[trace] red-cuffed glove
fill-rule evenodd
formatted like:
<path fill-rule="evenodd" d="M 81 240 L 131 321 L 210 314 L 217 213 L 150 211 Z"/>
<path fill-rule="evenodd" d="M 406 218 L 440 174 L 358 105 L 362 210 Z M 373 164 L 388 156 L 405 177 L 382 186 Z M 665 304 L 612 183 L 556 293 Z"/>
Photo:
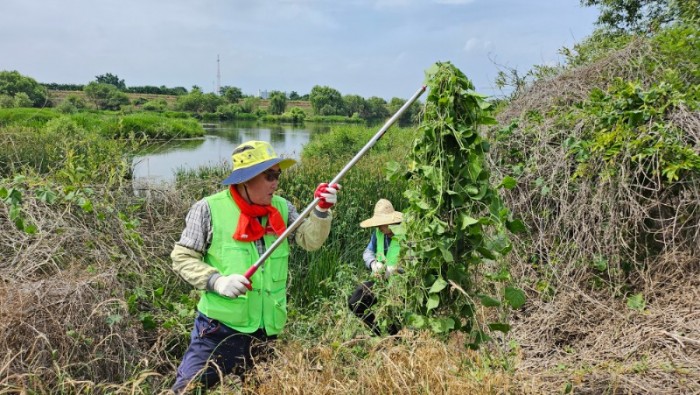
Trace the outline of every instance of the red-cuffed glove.
<path fill-rule="evenodd" d="M 316 189 L 314 195 L 315 198 L 321 198 L 317 206 L 321 211 L 325 211 L 337 203 L 337 191 L 341 189 L 341 186 L 337 183 L 330 185 L 327 183 L 320 183 Z"/>

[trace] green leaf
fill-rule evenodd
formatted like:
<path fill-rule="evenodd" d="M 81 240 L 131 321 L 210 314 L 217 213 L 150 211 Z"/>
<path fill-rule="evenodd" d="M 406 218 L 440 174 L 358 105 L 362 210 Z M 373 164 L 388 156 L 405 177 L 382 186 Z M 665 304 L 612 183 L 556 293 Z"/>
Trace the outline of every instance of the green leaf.
<path fill-rule="evenodd" d="M 455 325 L 455 321 L 450 318 L 440 318 L 436 319 L 430 319 L 430 324 L 431 330 L 435 333 L 446 333 L 453 329 Z"/>
<path fill-rule="evenodd" d="M 507 268 L 501 268 L 498 273 L 484 273 L 484 276 L 489 279 L 495 281 L 508 281 L 512 278 L 511 277 L 510 273 Z"/>
<path fill-rule="evenodd" d="M 506 223 L 506 227 L 510 232 L 515 233 L 519 233 L 524 232 L 526 231 L 526 227 L 522 220 L 514 220 L 512 221 L 507 221 Z"/>
<path fill-rule="evenodd" d="M 432 285 L 429 291 L 430 294 L 433 294 L 438 293 L 444 289 L 448 284 L 442 277 L 438 277 L 434 283 Z"/>
<path fill-rule="evenodd" d="M 487 295 L 482 294 L 478 294 L 480 295 L 476 295 L 480 298 L 481 303 L 486 307 L 497 307 L 501 305 L 501 303 L 497 300 Z"/>
<path fill-rule="evenodd" d="M 438 72 L 440 68 L 438 64 L 436 63 L 426 70 L 425 73 L 424 85 L 428 85 Z"/>
<path fill-rule="evenodd" d="M 521 289 L 513 287 L 506 287 L 504 296 L 506 301 L 512 308 L 517 309 L 521 307 L 525 304 L 526 300 L 526 295 Z"/>
<path fill-rule="evenodd" d="M 496 236 L 489 240 L 487 244 L 487 248 L 502 255 L 504 255 L 509 252 L 512 248 L 510 241 L 504 234 L 499 234 Z"/>
<path fill-rule="evenodd" d="M 20 190 L 14 188 L 10 188 L 10 189 L 6 191 L 6 195 L 5 199 L 8 204 L 17 205 L 21 204 L 22 200 L 22 194 Z"/>
<path fill-rule="evenodd" d="M 488 259 L 492 259 L 492 260 L 496 259 L 496 255 L 490 250 L 487 248 L 482 247 L 478 247 L 477 250 L 481 255 Z"/>
<path fill-rule="evenodd" d="M 45 203 L 50 205 L 55 203 L 57 198 L 57 195 L 52 191 L 46 188 L 42 188 L 37 190 L 37 198 L 41 201 Z"/>
<path fill-rule="evenodd" d="M 479 223 L 479 220 L 476 219 L 468 215 L 464 214 L 461 215 L 461 220 L 462 224 L 461 225 L 461 229 L 463 230 L 472 225 Z"/>
<path fill-rule="evenodd" d="M 441 246 L 440 248 L 439 248 L 442 254 L 443 258 L 445 262 L 450 263 L 454 262 L 454 259 L 452 253 L 446 248 Z"/>
<path fill-rule="evenodd" d="M 20 206 L 16 205 L 11 205 L 9 211 L 9 216 L 11 220 L 14 220 L 21 219 L 21 210 Z"/>
<path fill-rule="evenodd" d="M 144 330 L 151 330 L 156 329 L 157 325 L 152 315 L 148 313 L 142 313 L 140 316 L 140 320 L 142 324 Z"/>
<path fill-rule="evenodd" d="M 512 177 L 508 176 L 504 178 L 500 185 L 506 189 L 511 190 L 509 189 L 513 189 L 517 184 L 517 181 Z"/>
<path fill-rule="evenodd" d="M 401 240 L 405 239 L 406 231 L 404 224 L 405 223 L 399 223 L 401 224 L 389 225 L 388 224 L 389 228 L 397 239 Z"/>
<path fill-rule="evenodd" d="M 28 224 L 30 225 L 25 224 L 24 229 L 23 229 L 25 233 L 30 234 L 36 234 L 37 232 L 37 226 L 33 224 Z"/>
<path fill-rule="evenodd" d="M 388 161 L 385 166 L 386 166 L 386 169 L 390 172 L 394 172 L 396 171 L 400 168 L 400 164 L 398 162 L 394 161 Z"/>
<path fill-rule="evenodd" d="M 89 213 L 91 213 L 93 210 L 93 206 L 91 201 L 87 199 L 81 199 L 80 204 L 80 206 L 84 212 Z"/>
<path fill-rule="evenodd" d="M 478 330 L 474 330 L 476 331 L 472 331 L 471 336 L 472 336 L 474 340 L 473 342 L 468 344 L 469 348 L 473 349 L 474 350 L 478 349 L 481 343 L 491 340 L 491 337 L 487 335 L 484 331 Z"/>
<path fill-rule="evenodd" d="M 427 310 L 428 311 L 438 307 L 440 302 L 439 295 L 437 294 L 431 294 L 428 296 L 428 300 L 426 304 Z"/>
<path fill-rule="evenodd" d="M 421 315 L 416 314 L 412 314 L 408 317 L 407 321 L 408 325 L 412 326 L 417 329 L 421 329 L 425 328 L 427 322 L 425 317 Z"/>
<path fill-rule="evenodd" d="M 644 297 L 642 293 L 638 293 L 628 297 L 627 302 L 627 306 L 631 309 L 635 310 L 642 311 L 645 309 L 645 302 Z"/>
<path fill-rule="evenodd" d="M 113 314 L 113 315 L 108 316 L 106 320 L 107 324 L 111 327 L 115 324 L 121 322 L 123 317 L 121 315 L 117 314 Z"/>
<path fill-rule="evenodd" d="M 509 332 L 511 328 L 510 325 L 503 323 L 489 323 L 488 326 L 491 331 L 499 331 L 505 334 Z"/>

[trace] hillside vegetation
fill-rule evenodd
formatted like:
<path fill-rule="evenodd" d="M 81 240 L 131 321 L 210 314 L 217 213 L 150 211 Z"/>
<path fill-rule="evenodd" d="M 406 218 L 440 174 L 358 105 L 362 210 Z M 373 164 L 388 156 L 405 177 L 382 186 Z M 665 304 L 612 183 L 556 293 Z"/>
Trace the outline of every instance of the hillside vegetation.
<path fill-rule="evenodd" d="M 519 362 L 516 372 L 550 383 L 541 387 L 551 394 L 567 378 L 574 388 L 587 393 L 692 393 L 700 391 L 700 318 L 700 256 L 700 71 L 700 32 L 696 25 L 680 25 L 651 36 L 598 35 L 580 44 L 568 59 L 571 66 L 542 78 L 518 94 L 498 116 L 501 128 L 491 132 L 495 148 L 491 156 L 495 169 L 518 178 L 518 187 L 505 193 L 507 205 L 528 225 L 528 235 L 517 239 L 511 259 L 522 284 L 530 289 L 531 303 L 514 317 L 513 340 L 518 344 Z"/>

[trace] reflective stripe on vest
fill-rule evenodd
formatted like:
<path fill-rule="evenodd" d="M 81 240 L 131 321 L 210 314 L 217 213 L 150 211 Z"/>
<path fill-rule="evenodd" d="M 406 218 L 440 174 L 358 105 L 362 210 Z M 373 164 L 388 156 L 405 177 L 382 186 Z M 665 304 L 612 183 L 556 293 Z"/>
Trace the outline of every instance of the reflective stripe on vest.
<path fill-rule="evenodd" d="M 393 266 L 397 264 L 399 256 L 400 248 L 400 243 L 396 240 L 392 240 L 390 241 L 386 255 L 386 257 L 384 253 L 384 243 L 385 235 L 377 228 L 375 232 L 377 243 L 377 250 L 375 256 L 378 262 L 382 263 L 388 266 Z"/>
<path fill-rule="evenodd" d="M 219 295 L 215 292 L 204 291 L 198 304 L 198 310 L 210 318 L 214 319 L 240 332 L 251 333 L 263 326 L 268 335 L 279 334 L 287 320 L 286 299 L 286 286 L 288 274 L 289 243 L 286 239 L 271 255 L 264 264 L 251 278 L 253 289 L 236 298 L 227 298 Z M 243 242 L 233 239 L 240 215 L 240 210 L 233 200 L 229 191 L 226 190 L 206 198 L 211 212 L 212 242 L 203 260 L 217 269 L 222 275 L 243 274 L 260 257 L 254 242 Z M 278 209 L 286 225 L 288 218 L 288 208 L 286 200 L 274 195 L 271 204 Z M 266 249 L 276 240 L 276 235 L 267 235 L 263 237 Z M 261 225 L 266 226 L 266 216 Z"/>

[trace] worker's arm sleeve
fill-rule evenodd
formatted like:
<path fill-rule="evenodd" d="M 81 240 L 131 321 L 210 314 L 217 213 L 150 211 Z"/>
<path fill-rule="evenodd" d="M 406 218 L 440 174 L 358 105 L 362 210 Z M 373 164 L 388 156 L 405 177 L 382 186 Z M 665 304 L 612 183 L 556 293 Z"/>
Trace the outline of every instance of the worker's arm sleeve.
<path fill-rule="evenodd" d="M 319 249 L 329 236 L 332 219 L 332 212 L 329 210 L 324 212 L 314 209 L 310 215 L 302 223 L 295 231 L 294 241 L 301 247 L 308 251 L 313 251 Z M 293 205 L 289 204 L 288 224 L 293 223 L 299 215 L 296 209 Z"/>
<path fill-rule="evenodd" d="M 213 267 L 202 261 L 202 254 L 194 250 L 175 244 L 174 248 L 170 255 L 172 260 L 173 270 L 181 276 L 187 282 L 197 289 L 202 290 L 211 288 L 208 283 L 211 277 L 218 274 L 218 271 Z"/>
<path fill-rule="evenodd" d="M 186 217 L 186 225 L 181 235 L 180 239 L 175 245 L 171 255 L 173 270 L 185 280 L 198 290 L 211 289 L 213 282 L 219 274 L 216 269 L 202 260 L 204 254 L 208 248 L 211 242 L 211 216 L 209 207 L 205 200 L 200 200 L 192 206 Z"/>
<path fill-rule="evenodd" d="M 376 260 L 376 238 L 374 232 L 371 237 L 370 241 L 367 246 L 363 253 L 363 259 L 367 268 L 371 270 L 371 263 Z"/>

